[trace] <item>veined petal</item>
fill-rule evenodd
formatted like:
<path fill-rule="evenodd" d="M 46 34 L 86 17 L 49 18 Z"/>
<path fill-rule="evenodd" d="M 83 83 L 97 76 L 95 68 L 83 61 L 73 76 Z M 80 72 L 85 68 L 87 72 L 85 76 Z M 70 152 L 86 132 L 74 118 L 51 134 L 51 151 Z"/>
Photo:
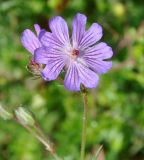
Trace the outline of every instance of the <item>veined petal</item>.
<path fill-rule="evenodd" d="M 86 22 L 87 19 L 85 15 L 78 13 L 74 18 L 72 24 L 72 43 L 74 48 L 79 46 L 81 39 L 82 39 L 85 32 L 85 28 Z"/>
<path fill-rule="evenodd" d="M 67 23 L 66 22 L 62 17 L 58 16 L 55 17 L 51 19 L 50 18 L 49 25 L 49 26 L 52 32 L 52 35 L 56 38 L 58 42 L 62 45 L 70 44 L 68 29 Z"/>
<path fill-rule="evenodd" d="M 87 48 L 84 53 L 83 58 L 89 67 L 97 73 L 102 74 L 102 73 L 106 73 L 112 66 L 112 62 L 110 61 L 103 61 L 105 60 L 112 57 L 113 53 L 112 49 L 107 44 L 103 42 L 102 42 L 98 44 L 93 47 Z"/>
<path fill-rule="evenodd" d="M 88 66 L 85 66 L 79 63 L 78 66 L 78 72 L 80 80 L 80 81 L 85 87 L 90 88 L 96 88 L 97 84 L 98 86 L 99 79 L 98 75 L 87 67 Z"/>
<path fill-rule="evenodd" d="M 21 38 L 21 42 L 24 47 L 30 52 L 33 54 L 34 54 L 35 49 L 39 48 L 40 46 L 41 48 L 41 44 L 38 39 L 32 31 L 28 29 L 26 29 L 22 34 Z"/>
<path fill-rule="evenodd" d="M 102 35 L 102 28 L 99 24 L 95 23 L 93 23 L 90 28 L 86 31 L 80 43 L 80 47 L 83 49 L 84 49 L 93 45 L 98 41 L 101 39 Z"/>
<path fill-rule="evenodd" d="M 97 60 L 91 59 L 85 58 L 87 59 L 85 59 L 88 66 L 97 73 L 100 74 L 102 74 L 108 72 L 108 71 L 112 66 L 112 62 L 110 61 Z"/>
<path fill-rule="evenodd" d="M 41 31 L 43 32 L 40 32 L 39 38 L 42 44 L 47 47 L 51 46 L 55 46 L 57 48 L 61 48 L 65 45 L 61 45 L 63 44 L 59 41 L 60 40 L 56 38 L 58 37 L 54 37 L 56 36 L 52 34 L 54 33 L 47 32 Z"/>
<path fill-rule="evenodd" d="M 48 60 L 48 53 L 47 52 L 48 48 L 42 47 L 37 49 L 36 49 L 34 53 L 34 61 L 40 64 L 47 64 Z"/>
<path fill-rule="evenodd" d="M 48 50 L 47 51 L 47 55 L 45 59 L 47 60 L 47 62 L 46 66 L 42 72 L 42 77 L 46 80 L 55 80 L 58 76 L 66 64 L 67 60 L 67 56 L 58 51 L 54 49 L 50 49 Z"/>
<path fill-rule="evenodd" d="M 80 89 L 80 82 L 79 75 L 77 67 L 75 63 L 72 63 L 69 67 L 65 76 L 64 83 L 65 88 L 68 90 L 75 91 L 79 91 Z"/>
<path fill-rule="evenodd" d="M 80 84 L 83 84 L 85 87 L 90 88 L 95 88 L 98 84 L 99 79 L 98 75 L 87 67 L 80 63 L 75 62 L 71 64 L 70 65 L 67 71 L 64 81 L 65 88 L 72 91 L 80 91 Z"/>
<path fill-rule="evenodd" d="M 112 48 L 105 43 L 103 42 L 100 43 L 92 47 L 87 48 L 84 52 L 84 55 L 82 56 L 94 59 L 101 59 L 103 60 L 111 58 L 113 55 L 113 53 Z"/>

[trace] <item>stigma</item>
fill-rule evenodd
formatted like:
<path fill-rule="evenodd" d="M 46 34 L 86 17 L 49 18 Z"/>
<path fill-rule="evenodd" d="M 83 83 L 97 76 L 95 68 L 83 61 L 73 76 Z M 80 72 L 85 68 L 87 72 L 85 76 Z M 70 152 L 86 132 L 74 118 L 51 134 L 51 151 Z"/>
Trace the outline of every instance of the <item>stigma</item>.
<path fill-rule="evenodd" d="M 76 58 L 77 58 L 80 53 L 79 50 L 73 49 L 71 53 L 71 57 L 75 59 Z"/>

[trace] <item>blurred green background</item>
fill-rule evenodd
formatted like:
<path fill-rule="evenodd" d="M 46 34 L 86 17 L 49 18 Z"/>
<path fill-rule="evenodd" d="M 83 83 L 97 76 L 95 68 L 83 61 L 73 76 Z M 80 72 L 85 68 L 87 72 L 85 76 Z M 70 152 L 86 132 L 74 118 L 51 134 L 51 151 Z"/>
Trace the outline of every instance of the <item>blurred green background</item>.
<path fill-rule="evenodd" d="M 95 152 L 99 145 L 103 144 L 103 151 L 99 160 L 144 160 L 144 1 L 142 0 L 29 0 L 0 0 L 0 100 L 2 105 L 12 109 L 22 105 L 28 108 L 34 113 L 45 132 L 51 139 L 54 143 L 58 154 L 66 160 L 78 160 L 79 156 L 80 148 L 83 106 L 82 98 L 80 93 L 66 91 L 63 86 L 56 82 L 45 82 L 39 78 L 35 78 L 27 71 L 26 66 L 29 60 L 30 55 L 22 46 L 20 42 L 20 37 L 23 30 L 27 28 L 33 29 L 33 24 L 37 22 L 40 26 L 47 29 L 48 19 L 56 15 L 61 15 L 66 19 L 70 28 L 72 19 L 77 12 L 85 13 L 88 18 L 87 26 L 89 26 L 94 22 L 98 22 L 103 26 L 104 34 L 102 41 L 106 41 L 114 49 L 113 63 L 113 67 L 109 73 L 102 75 L 98 88 L 89 91 L 88 97 L 89 101 L 89 114 L 87 138 L 87 144 L 86 151 L 88 160 Z M 41 144 L 24 129 L 13 121 L 5 121 L 0 118 L 0 160 L 50 160 L 52 159 Z"/>

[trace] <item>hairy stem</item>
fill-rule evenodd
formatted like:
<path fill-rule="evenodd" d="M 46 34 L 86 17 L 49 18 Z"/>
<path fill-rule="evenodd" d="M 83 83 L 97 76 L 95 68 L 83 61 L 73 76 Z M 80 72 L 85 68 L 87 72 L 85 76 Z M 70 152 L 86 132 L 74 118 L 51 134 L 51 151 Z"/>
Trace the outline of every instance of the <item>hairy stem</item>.
<path fill-rule="evenodd" d="M 80 160 L 84 160 L 85 156 L 85 151 L 86 139 L 86 135 L 87 121 L 88 106 L 87 93 L 87 92 L 84 86 L 82 86 L 82 90 L 83 98 L 84 105 L 83 120 L 82 133 L 81 148 L 81 153 Z"/>
<path fill-rule="evenodd" d="M 61 158 L 59 158 L 57 154 L 55 152 L 53 148 L 45 135 L 40 127 L 40 125 L 39 127 L 36 123 L 34 126 L 34 128 L 32 128 L 27 125 L 26 125 L 18 120 L 15 116 L 14 119 L 15 120 L 28 131 L 30 132 L 28 133 L 30 133 L 38 140 L 46 147 L 46 150 L 48 150 L 54 158 L 56 160 L 61 160 Z"/>

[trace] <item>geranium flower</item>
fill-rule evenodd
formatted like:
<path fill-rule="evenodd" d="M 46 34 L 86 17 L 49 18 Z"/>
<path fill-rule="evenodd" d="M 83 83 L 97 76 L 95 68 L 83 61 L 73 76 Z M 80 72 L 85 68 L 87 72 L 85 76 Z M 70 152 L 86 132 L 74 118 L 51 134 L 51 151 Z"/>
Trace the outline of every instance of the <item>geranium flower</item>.
<path fill-rule="evenodd" d="M 44 30 L 41 30 L 40 26 L 37 24 L 35 24 L 34 27 L 36 34 L 36 35 L 29 29 L 25 29 L 23 33 L 22 34 L 21 38 L 21 42 L 25 49 L 29 51 L 32 55 L 32 57 L 29 62 L 27 66 L 28 70 L 33 74 L 37 76 L 41 75 L 41 72 L 43 68 L 42 64 L 36 63 L 33 58 L 33 57 L 35 50 L 41 47 L 42 47 L 42 45 L 38 38 L 38 37 L 40 33 L 41 32 L 43 31 L 44 33 Z"/>
<path fill-rule="evenodd" d="M 102 27 L 97 23 L 93 23 L 88 30 L 85 29 L 86 21 L 86 16 L 78 13 L 74 18 L 72 25 L 72 36 L 73 37 L 69 38 L 68 28 L 67 24 L 63 18 L 59 16 L 52 18 L 49 22 L 49 27 L 52 32 L 40 32 L 39 38 L 43 46 L 37 49 L 34 54 L 34 60 L 38 63 L 46 65 L 41 74 L 44 79 L 49 81 L 54 80 L 58 77 L 62 70 L 66 70 L 66 74 L 64 80 L 64 85 L 66 89 L 73 91 L 80 91 L 80 84 L 83 84 L 87 88 L 95 88 L 98 84 L 99 78 L 98 74 L 106 73 L 112 66 L 112 62 L 104 60 L 111 58 L 113 54 L 112 49 L 107 44 L 103 42 L 97 43 L 101 38 L 103 34 L 102 31 Z"/>

